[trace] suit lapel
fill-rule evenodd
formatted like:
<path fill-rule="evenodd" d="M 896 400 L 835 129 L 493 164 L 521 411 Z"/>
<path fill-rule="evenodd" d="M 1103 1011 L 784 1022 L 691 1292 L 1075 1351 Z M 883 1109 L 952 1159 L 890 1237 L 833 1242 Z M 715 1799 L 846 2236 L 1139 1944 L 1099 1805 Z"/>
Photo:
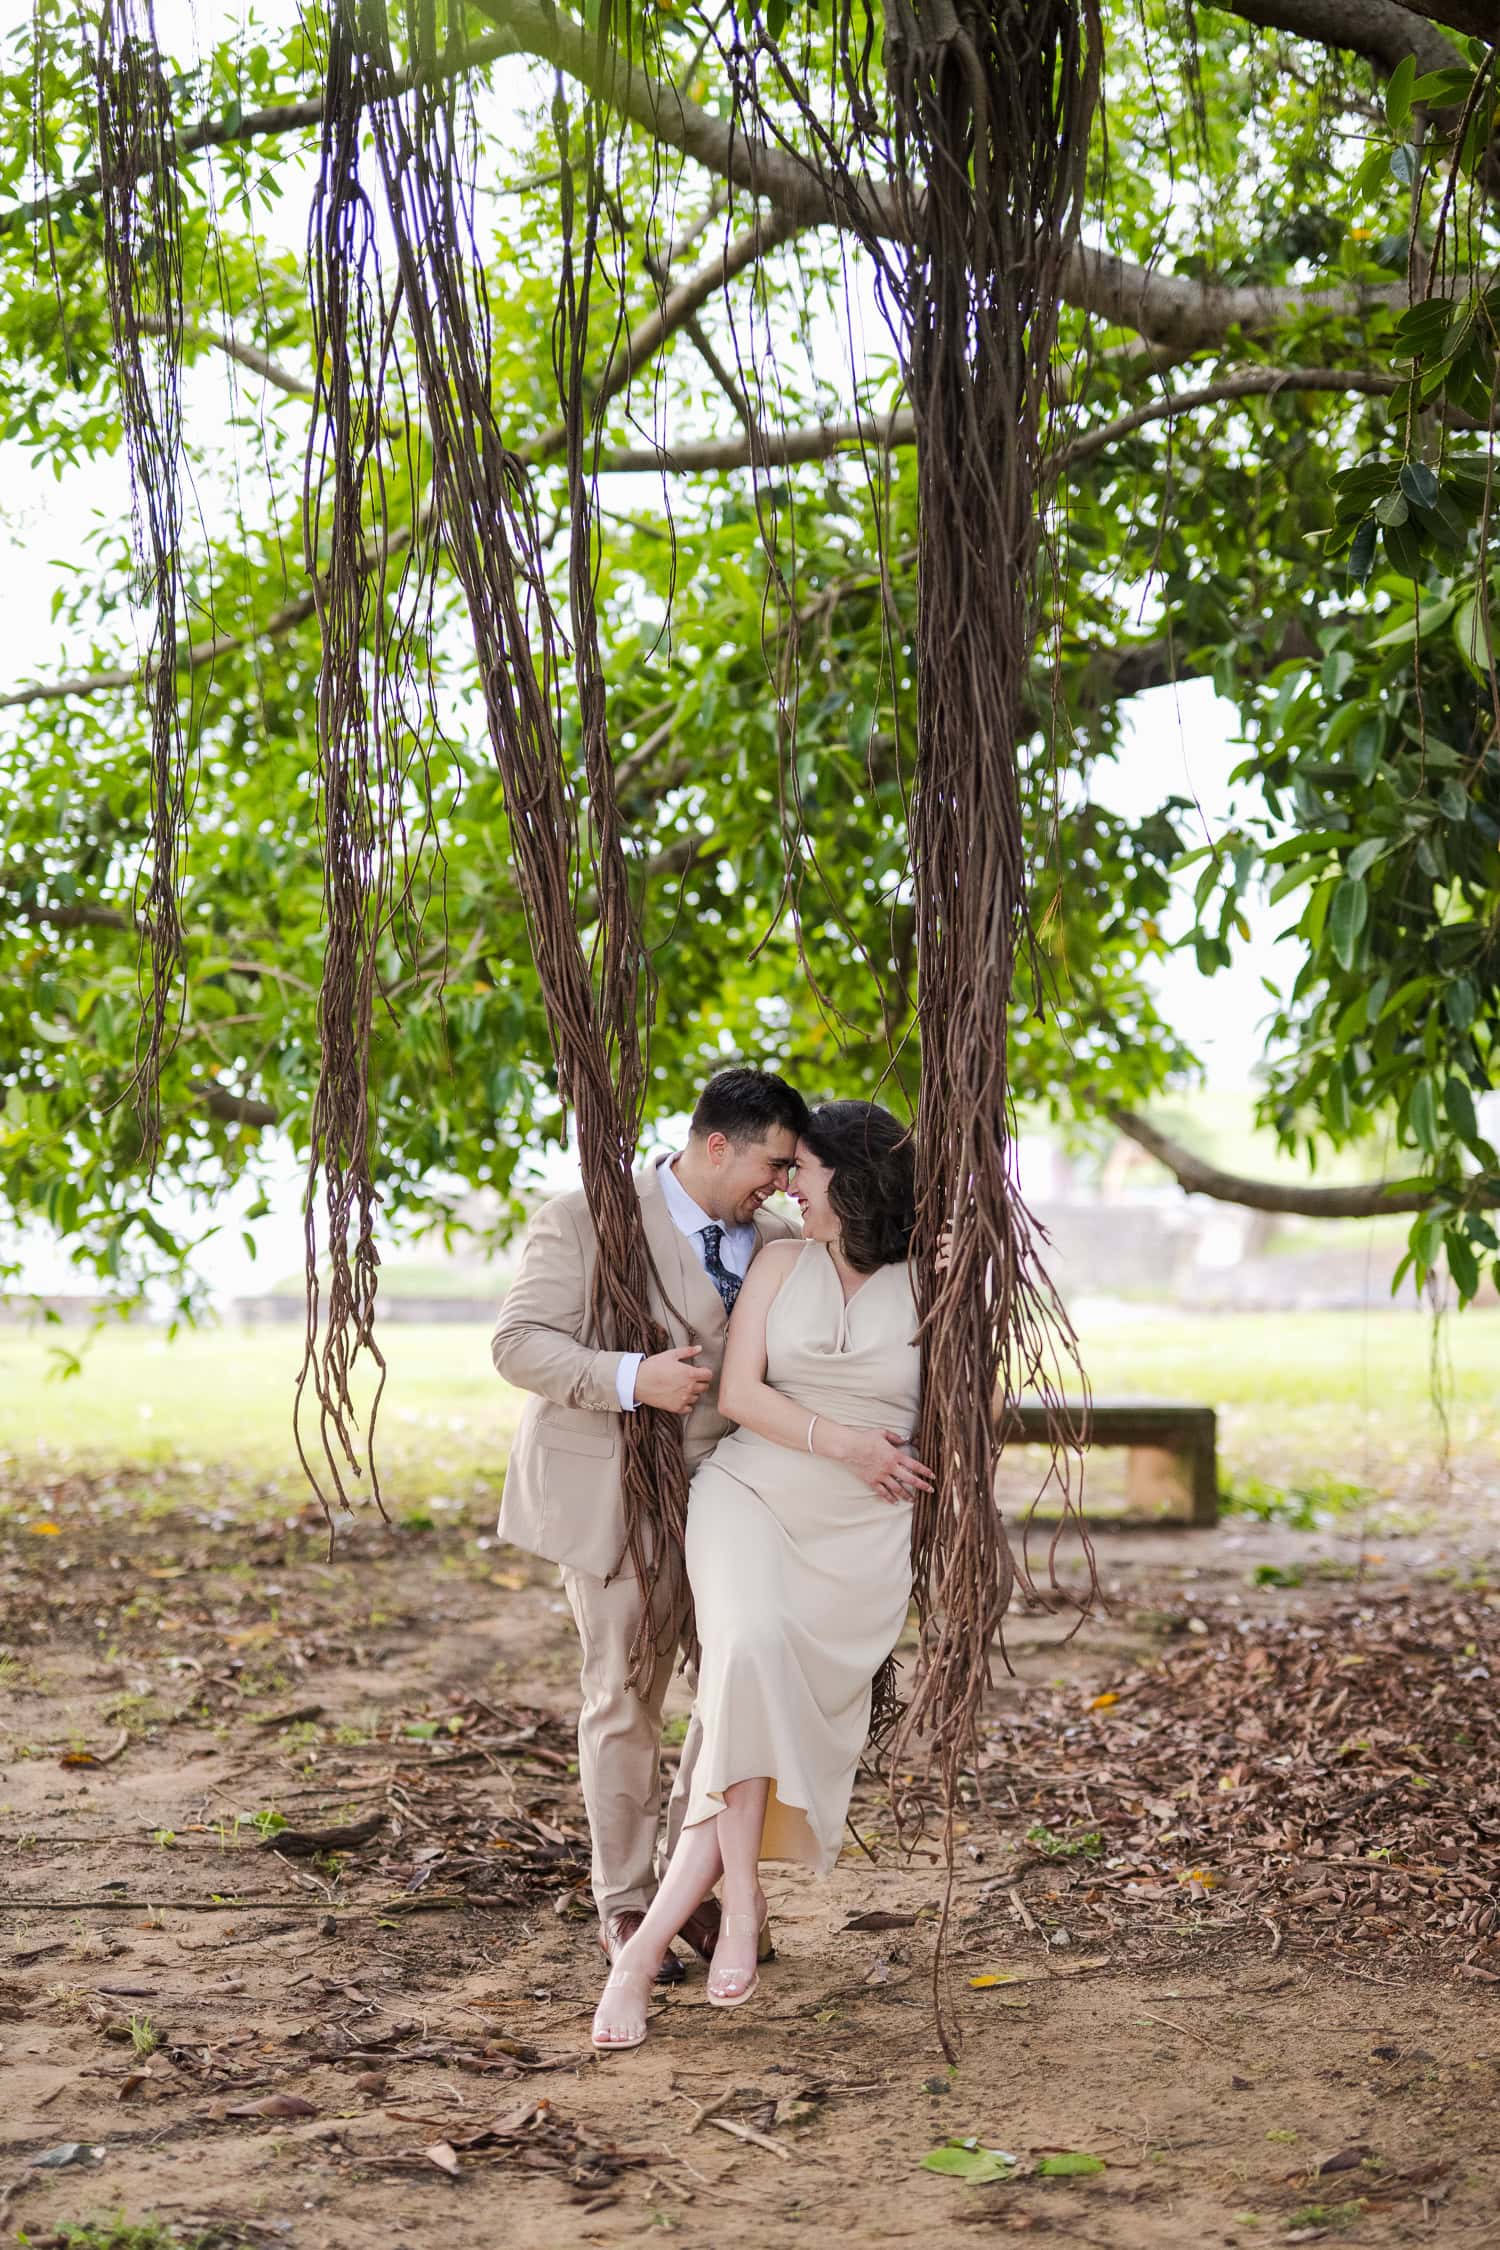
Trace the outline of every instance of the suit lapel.
<path fill-rule="evenodd" d="M 696 1244 L 681 1234 L 672 1219 L 660 1187 L 658 1160 L 652 1160 L 636 1174 L 644 1227 L 656 1274 L 674 1330 L 682 1331 L 684 1342 L 723 1335 L 727 1322 L 721 1298 L 701 1265 Z"/>

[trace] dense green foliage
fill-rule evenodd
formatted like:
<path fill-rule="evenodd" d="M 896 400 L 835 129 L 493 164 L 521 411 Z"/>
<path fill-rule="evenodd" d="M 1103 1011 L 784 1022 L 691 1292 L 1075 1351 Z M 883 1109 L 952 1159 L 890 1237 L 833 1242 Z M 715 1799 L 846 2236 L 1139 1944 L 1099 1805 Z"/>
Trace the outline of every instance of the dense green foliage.
<path fill-rule="evenodd" d="M 1482 183 L 1496 96 L 1485 53 L 1455 36 L 1446 83 L 1256 29 L 1227 11 L 1111 5 L 1088 239 L 1202 289 L 1194 336 L 1155 347 L 1078 302 L 1064 313 L 1066 420 L 1079 458 L 1062 468 L 1026 786 L 1035 857 L 1039 980 L 1017 999 L 1016 1093 L 1084 1125 L 1109 1102 L 1140 1105 L 1193 1062 L 1148 996 L 1173 869 L 1191 838 L 1180 799 L 1131 824 L 1093 800 L 1133 688 L 1207 673 L 1243 714 L 1246 817 L 1203 856 L 1193 944 L 1205 975 L 1227 964 L 1258 886 L 1294 896 L 1305 965 L 1276 1006 L 1264 1108 L 1288 1141 L 1316 1149 L 1390 1131 L 1436 1199 L 1412 1234 L 1423 1270 L 1445 1254 L 1465 1295 L 1495 1243 L 1475 1182 L 1498 1167 L 1474 1123 L 1500 1020 L 1500 744 L 1487 602 L 1493 550 L 1486 442 L 1498 295 L 1475 284 L 1500 242 Z M 661 1111 L 674 1111 L 726 1050 L 782 1062 L 809 1092 L 914 1088 L 904 794 L 911 773 L 912 457 L 899 449 L 777 469 L 607 479 L 602 579 L 614 712 L 657 994 L 651 1052 Z M 317 624 L 267 629 L 306 589 L 299 522 L 309 374 L 301 247 L 313 142 L 306 126 L 184 157 L 195 636 L 234 644 L 179 673 L 199 775 L 190 824 L 182 1028 L 166 1070 L 159 1174 L 211 1199 L 257 1162 L 264 1134 L 235 1104 L 302 1134 L 316 1077 L 321 896 L 315 750 Z M 123 1296 L 180 1253 L 149 1207 L 130 1089 L 140 1011 L 135 904 L 146 833 L 142 701 L 134 688 L 16 703 L 0 729 L 0 1216 L 44 1218 Z M 386 1212 L 430 1217 L 477 1183 L 514 1193 L 527 1151 L 560 1128 L 548 1050 L 455 588 L 438 568 L 397 726 L 407 764 L 407 892 L 385 935 L 384 996 L 372 1066 Z M 92 193 L 37 194 L 89 168 L 89 98 L 72 16 L 44 0 L 0 76 L 0 429 L 70 478 L 120 444 Z M 604 414 L 606 444 L 737 436 L 736 383 L 769 431 L 899 406 L 892 363 L 857 255 L 829 228 L 805 233 L 714 295 Z M 511 58 L 478 75 L 479 178 L 490 218 L 495 372 L 519 446 L 535 445 L 556 418 L 548 346 L 558 228 L 547 71 Z M 179 114 L 224 128 L 318 90 L 317 38 L 271 7 L 181 72 Z M 651 311 L 668 238 L 710 213 L 713 178 L 628 132 L 617 178 L 634 317 Z M 34 676 L 132 664 L 130 527 L 122 521 L 84 555 Z M 654 10 L 641 52 L 720 116 L 728 97 L 706 17 Z M 1174 388 L 1289 368 L 1357 371 L 1373 382 L 1228 397 L 1087 441 Z M 429 468 L 417 418 L 390 432 L 386 528 L 410 526 Z M 827 23 L 772 5 L 764 24 L 806 74 L 828 67 Z M 1217 283 L 1281 291 L 1265 320 L 1208 315 Z M 219 349 L 225 331 L 296 379 L 281 389 Z M 1432 290 L 1407 311 L 1408 230 Z M 672 268 L 678 279 L 730 229 L 719 217 Z M 540 465 L 544 517 L 561 508 L 560 472 Z M 863 341 L 846 367 L 845 294 Z"/>

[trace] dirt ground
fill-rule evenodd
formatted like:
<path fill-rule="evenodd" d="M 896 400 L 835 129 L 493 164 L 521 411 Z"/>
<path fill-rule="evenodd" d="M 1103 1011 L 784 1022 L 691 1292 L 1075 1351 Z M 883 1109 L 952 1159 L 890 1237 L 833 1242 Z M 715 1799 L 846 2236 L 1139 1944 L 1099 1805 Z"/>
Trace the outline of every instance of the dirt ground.
<path fill-rule="evenodd" d="M 966 2240 L 972 2228 L 1115 2250 L 1219 2243 L 1500 2244 L 1500 1973 L 1482 1946 L 1345 1945 L 1332 1907 L 1239 1905 L 1195 1871 L 1143 1885 L 1090 1839 L 1042 1831 L 1013 1786 L 963 1821 L 945 1980 L 961 2060 L 950 2069 L 937 2046 L 929 1974 L 944 1883 L 935 1845 L 899 1859 L 880 1795 L 861 1792 L 850 1849 L 829 1882 L 769 1870 L 777 1959 L 744 2010 L 710 2011 L 700 1969 L 663 1998 L 642 2051 L 596 2059 L 586 2038 L 598 1978 L 569 1721 L 576 1707 L 572 1625 L 549 1571 L 481 1539 L 485 1521 L 346 1531 L 332 1566 L 309 1518 L 251 1523 L 175 1491 L 101 1490 L 76 1481 L 4 1495 L 0 1822 L 0 2239 L 212 2243 L 397 2250 L 440 2239 L 551 2250 L 671 2233 L 687 2244 Z M 1489 1611 L 1493 1534 L 1358 1543 L 1230 1519 L 1215 1532 L 1104 1532 L 1099 1551 L 1111 1609 L 1065 1647 L 1057 1618 L 1020 1614 L 1010 1640 L 1019 1678 L 996 1687 L 997 1724 L 1044 1698 L 1064 1740 L 1193 1633 L 1239 1633 L 1407 1586 L 1438 1615 L 1460 1598 Z M 977 2181 L 924 2168 L 929 2151 L 963 2142 L 950 2161 L 1000 2176 Z M 1080 2173 L 1051 2169 L 1063 2153 L 1100 2160 Z"/>

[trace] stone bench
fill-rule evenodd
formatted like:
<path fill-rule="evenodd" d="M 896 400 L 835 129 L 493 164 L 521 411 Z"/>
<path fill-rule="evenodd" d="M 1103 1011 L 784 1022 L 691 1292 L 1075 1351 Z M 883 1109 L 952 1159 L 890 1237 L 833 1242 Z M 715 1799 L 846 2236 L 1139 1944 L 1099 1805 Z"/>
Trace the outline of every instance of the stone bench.
<path fill-rule="evenodd" d="M 1138 1524 L 1176 1522 L 1199 1528 L 1217 1523 L 1218 1499 L 1215 1410 L 1207 1406 L 1148 1401 L 1094 1400 L 1089 1408 L 1087 1431 L 1088 1448 L 1126 1447 L 1127 1514 L 1097 1519 L 1101 1522 Z M 1047 1413 L 1039 1403 L 1026 1401 L 1010 1408 L 1001 1433 L 1005 1443 L 1048 1444 Z"/>

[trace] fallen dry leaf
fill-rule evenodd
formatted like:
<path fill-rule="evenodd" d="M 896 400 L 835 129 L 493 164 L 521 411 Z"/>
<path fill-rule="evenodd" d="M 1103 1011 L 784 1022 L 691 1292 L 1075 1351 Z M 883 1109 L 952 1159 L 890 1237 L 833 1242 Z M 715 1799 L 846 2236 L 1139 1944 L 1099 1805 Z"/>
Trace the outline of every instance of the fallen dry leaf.
<path fill-rule="evenodd" d="M 250 2103 L 232 2105 L 224 2112 L 227 2118 L 255 2118 L 285 2120 L 315 2117 L 318 2113 L 314 2105 L 300 2096 L 279 2093 L 265 2096 Z"/>
<path fill-rule="evenodd" d="M 428 2162 L 451 2177 L 458 2178 L 462 2172 L 456 2152 L 450 2143 L 442 2141 L 424 2148 L 423 2154 Z"/>
<path fill-rule="evenodd" d="M 914 1927 L 918 1920 L 918 1915 L 912 1911 L 877 1909 L 857 1914 L 841 1925 L 841 1932 L 860 1931 L 880 1932 Z"/>

